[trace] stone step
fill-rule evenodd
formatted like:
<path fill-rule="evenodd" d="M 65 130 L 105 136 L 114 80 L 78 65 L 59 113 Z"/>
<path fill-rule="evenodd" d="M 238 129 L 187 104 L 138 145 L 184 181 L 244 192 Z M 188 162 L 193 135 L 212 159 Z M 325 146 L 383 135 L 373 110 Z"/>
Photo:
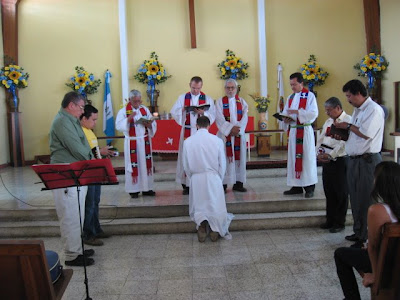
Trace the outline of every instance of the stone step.
<path fill-rule="evenodd" d="M 315 211 L 302 211 L 271 213 L 245 214 L 236 214 L 234 219 L 230 227 L 230 231 L 256 230 L 315 227 L 324 222 L 325 218 L 325 210 L 317 210 Z M 181 217 L 159 218 L 126 218 L 107 220 L 101 220 L 102 227 L 106 232 L 116 235 L 141 234 L 189 233 L 196 232 L 195 225 L 188 216 L 179 216 Z M 14 221 L 10 222 L 0 222 L 0 238 L 37 237 L 59 236 L 60 234 L 58 221 L 31 221 L 19 222 Z M 352 219 L 349 215 L 347 218 L 349 224 Z"/>
<path fill-rule="evenodd" d="M 255 214 L 281 212 L 306 211 L 322 210 L 325 209 L 325 199 L 321 198 L 315 198 L 309 199 L 300 198 L 291 200 L 283 199 L 265 201 L 243 202 L 227 203 L 227 210 L 234 214 Z M 130 206 L 100 207 L 100 217 L 103 219 L 118 219 L 141 218 L 156 218 L 179 217 L 189 216 L 188 205 L 165 205 L 163 206 Z M 0 222 L 23 221 L 53 221 L 57 220 L 55 208 L 44 208 L 41 209 L 0 210 Z"/>

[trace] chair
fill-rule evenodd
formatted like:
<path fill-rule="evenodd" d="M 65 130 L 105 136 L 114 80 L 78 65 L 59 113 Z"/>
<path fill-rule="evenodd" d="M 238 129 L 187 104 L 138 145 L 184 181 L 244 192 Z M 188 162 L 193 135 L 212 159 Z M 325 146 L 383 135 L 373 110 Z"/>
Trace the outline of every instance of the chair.
<path fill-rule="evenodd" d="M 26 299 L 31 300 L 35 299 L 46 300 L 61 299 L 72 276 L 73 269 L 64 269 L 62 274 L 57 282 L 53 285 L 50 278 L 49 270 L 45 254 L 45 250 L 43 241 L 37 240 L 0 240 L 0 294 L 2 299 Z"/>
<path fill-rule="evenodd" d="M 371 295 L 372 299 L 381 300 L 400 299 L 400 223 L 387 223 L 383 225 L 383 230 L 377 265 L 377 271 L 375 277 L 375 282 L 371 289 Z"/>

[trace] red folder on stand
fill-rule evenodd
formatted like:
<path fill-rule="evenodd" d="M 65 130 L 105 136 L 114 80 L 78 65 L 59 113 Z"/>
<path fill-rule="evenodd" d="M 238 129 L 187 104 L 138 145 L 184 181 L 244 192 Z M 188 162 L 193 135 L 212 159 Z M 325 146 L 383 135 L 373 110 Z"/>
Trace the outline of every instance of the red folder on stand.
<path fill-rule="evenodd" d="M 111 163 L 110 159 L 99 159 L 95 160 L 91 160 L 79 161 L 72 163 L 51 164 L 37 165 L 33 165 L 32 167 L 48 190 L 77 186 L 94 185 L 107 185 L 118 184 L 118 180 Z"/>

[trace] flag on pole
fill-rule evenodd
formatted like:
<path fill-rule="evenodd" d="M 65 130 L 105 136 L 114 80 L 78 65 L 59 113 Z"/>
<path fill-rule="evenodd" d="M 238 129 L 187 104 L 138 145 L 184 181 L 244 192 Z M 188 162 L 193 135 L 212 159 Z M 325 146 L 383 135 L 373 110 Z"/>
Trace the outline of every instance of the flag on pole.
<path fill-rule="evenodd" d="M 284 108 L 285 103 L 284 102 L 284 96 L 283 77 L 283 69 L 281 64 L 279 63 L 277 67 L 277 79 L 278 77 L 277 84 L 278 94 L 277 109 L 277 113 L 281 114 Z M 283 129 L 284 125 L 282 121 L 277 120 L 279 129 Z M 284 134 L 280 133 L 280 140 L 282 146 L 283 140 L 283 135 Z"/>
<path fill-rule="evenodd" d="M 105 75 L 105 91 L 104 95 L 103 112 L 103 132 L 104 132 L 106 136 L 114 136 L 115 134 L 114 122 L 113 111 L 111 96 L 110 89 L 110 79 L 112 76 L 108 69 Z M 112 140 L 107 140 L 107 145 L 111 145 Z"/>

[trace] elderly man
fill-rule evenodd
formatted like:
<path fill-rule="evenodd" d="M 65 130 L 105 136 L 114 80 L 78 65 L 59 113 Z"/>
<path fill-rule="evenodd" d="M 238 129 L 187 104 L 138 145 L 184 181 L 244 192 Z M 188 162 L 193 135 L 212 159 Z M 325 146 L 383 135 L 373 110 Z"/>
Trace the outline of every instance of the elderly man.
<path fill-rule="evenodd" d="M 331 127 L 334 122 L 350 122 L 351 116 L 347 115 L 342 109 L 342 105 L 339 99 L 335 97 L 330 97 L 325 103 L 325 113 L 329 116 L 322 128 L 322 133 L 317 140 L 316 146 L 317 160 L 322 163 L 323 169 L 322 175 L 324 192 L 326 197 L 326 222 L 320 226 L 323 229 L 328 229 L 332 234 L 344 230 L 345 221 L 348 207 L 348 192 L 346 175 L 345 148 L 345 141 L 341 141 L 334 139 L 331 133 Z"/>
<path fill-rule="evenodd" d="M 132 90 L 129 95 L 129 103 L 118 112 L 116 119 L 116 129 L 124 133 L 125 137 L 124 145 L 125 171 L 125 190 L 129 193 L 132 198 L 138 198 L 138 195 L 141 191 L 143 196 L 154 196 L 153 185 L 154 181 L 153 176 L 153 164 L 151 142 L 151 138 L 155 135 L 157 127 L 148 108 L 142 105 L 141 94 L 138 90 Z"/>
<path fill-rule="evenodd" d="M 245 130 L 248 119 L 248 106 L 245 100 L 237 95 L 237 82 L 233 79 L 228 79 L 225 83 L 225 96 L 219 99 L 216 104 L 216 122 L 219 130 L 217 135 L 222 139 L 225 145 L 225 150 L 227 162 L 227 170 L 223 182 L 225 192 L 228 184 L 233 184 L 233 190 L 241 192 L 246 192 L 247 190 L 242 186 L 246 181 L 246 149 Z"/>
<path fill-rule="evenodd" d="M 63 163 L 72 163 L 78 161 L 91 159 L 93 156 L 87 140 L 79 122 L 79 118 L 84 111 L 85 102 L 83 97 L 75 92 L 69 92 L 64 97 L 61 104 L 61 108 L 52 123 L 49 136 L 50 152 L 50 161 L 52 164 Z M 80 221 L 78 211 L 78 193 L 75 187 L 56 189 L 52 191 L 54 197 L 57 214 L 60 222 L 61 240 L 64 245 L 65 264 L 69 266 L 84 266 L 84 258 L 82 254 Z M 81 219 L 84 223 L 85 202 L 85 198 L 87 191 L 87 186 L 81 186 L 79 194 L 79 203 L 81 214 Z M 94 264 L 94 260 L 87 257 L 95 254 L 93 249 L 85 250 L 86 260 L 86 265 L 90 265 Z"/>
<path fill-rule="evenodd" d="M 183 147 L 183 161 L 184 169 L 190 181 L 189 206 L 189 211 L 191 219 L 196 223 L 198 230 L 198 238 L 199 242 L 204 242 L 207 235 L 207 231 L 210 231 L 210 238 L 214 243 L 220 236 L 226 239 L 231 239 L 228 229 L 234 215 L 227 213 L 225 197 L 222 185 L 222 180 L 226 170 L 226 162 L 223 142 L 216 136 L 208 132 L 210 125 L 210 121 L 206 116 L 202 116 L 197 119 L 197 125 L 198 131 L 192 136 L 185 140 Z"/>
<path fill-rule="evenodd" d="M 349 156 L 347 168 L 347 179 L 354 222 L 353 226 L 354 234 L 345 237 L 347 240 L 356 242 L 351 247 L 362 247 L 367 238 L 367 214 L 371 201 L 370 195 L 372 190 L 374 179 L 374 171 L 377 164 L 382 160 L 380 152 L 382 147 L 384 127 L 384 113 L 382 108 L 367 95 L 367 91 L 363 83 L 358 80 L 351 80 L 344 85 L 342 89 L 346 96 L 349 103 L 355 108 L 350 122 L 335 122 L 335 126 L 341 129 L 345 129 L 349 131 L 349 136 L 345 146 L 346 152 Z M 336 138 L 341 138 L 337 135 Z"/>
<path fill-rule="evenodd" d="M 171 110 L 171 114 L 177 123 L 182 127 L 181 131 L 176 176 L 176 182 L 182 184 L 183 190 L 183 194 L 185 195 L 189 194 L 189 183 L 183 168 L 182 152 L 183 148 L 183 143 L 187 138 L 196 133 L 197 130 L 196 125 L 197 118 L 200 116 L 207 116 L 210 120 L 211 125 L 215 119 L 215 108 L 213 99 L 206 95 L 201 90 L 204 83 L 200 77 L 196 76 L 191 79 L 189 86 L 190 86 L 190 92 L 180 95 Z M 189 109 L 190 106 L 198 107 L 203 105 L 209 105 L 209 109 L 195 109 L 191 111 Z"/>
<path fill-rule="evenodd" d="M 293 188 L 284 192 L 284 195 L 302 194 L 304 189 L 306 198 L 310 198 L 314 196 L 315 185 L 318 181 L 317 172 L 317 168 L 315 152 L 315 142 L 312 124 L 318 116 L 318 108 L 316 98 L 312 92 L 303 87 L 303 78 L 301 73 L 295 73 L 290 76 L 290 85 L 293 92 L 288 98 L 282 114 L 290 117 L 284 118 L 285 129 L 290 128 L 289 134 L 288 147 L 287 172 L 287 185 Z"/>

